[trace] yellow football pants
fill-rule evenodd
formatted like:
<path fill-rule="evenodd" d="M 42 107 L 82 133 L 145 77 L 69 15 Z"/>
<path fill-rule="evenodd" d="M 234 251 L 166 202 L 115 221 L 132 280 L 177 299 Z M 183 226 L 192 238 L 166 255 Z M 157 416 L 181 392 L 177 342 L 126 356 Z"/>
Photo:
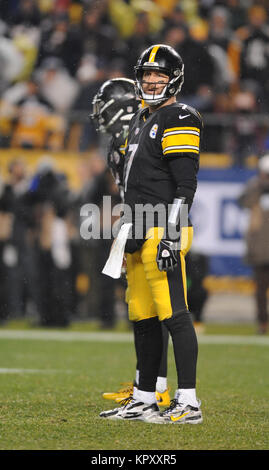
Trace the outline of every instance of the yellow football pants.
<path fill-rule="evenodd" d="M 157 247 L 163 234 L 163 228 L 153 227 L 147 232 L 146 239 L 140 250 L 132 254 L 127 254 L 127 277 L 128 287 L 126 293 L 126 300 L 128 304 L 129 319 L 132 321 L 138 321 L 158 316 L 160 321 L 169 318 L 175 313 L 183 311 L 188 311 L 186 278 L 185 257 L 191 246 L 193 237 L 193 226 L 181 228 L 181 234 L 180 249 L 177 254 L 178 259 L 178 263 L 173 271 L 159 271 L 156 260 L 157 252 Z"/>

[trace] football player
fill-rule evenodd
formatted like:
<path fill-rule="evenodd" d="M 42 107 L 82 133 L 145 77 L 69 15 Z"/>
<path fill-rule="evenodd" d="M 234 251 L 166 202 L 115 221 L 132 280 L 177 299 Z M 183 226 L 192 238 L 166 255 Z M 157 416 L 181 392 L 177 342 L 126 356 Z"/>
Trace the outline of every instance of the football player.
<path fill-rule="evenodd" d="M 102 418 L 140 420 L 155 423 L 202 423 L 202 414 L 196 394 L 196 372 L 198 347 L 196 335 L 188 308 L 185 265 L 185 256 L 191 246 L 193 231 L 192 226 L 186 214 L 186 208 L 190 210 L 197 186 L 202 120 L 200 114 L 194 109 L 178 102 L 176 96 L 180 92 L 184 79 L 184 64 L 177 52 L 170 46 L 160 44 L 149 47 L 142 53 L 135 68 L 137 94 L 148 106 L 135 113 L 130 124 L 125 155 L 123 184 L 125 205 L 132 209 L 131 216 L 128 210 L 124 215 L 123 226 L 131 228 L 131 238 L 126 240 L 125 250 L 127 254 L 128 310 L 130 320 L 134 322 L 134 328 L 137 341 L 137 354 L 139 365 L 139 383 L 132 396 L 121 407 L 99 413 Z M 161 413 L 156 402 L 155 388 L 162 352 L 162 321 L 166 326 L 171 334 L 177 372 L 178 387 L 169 407 Z M 141 204 L 147 207 L 148 212 L 152 208 L 153 216 L 151 226 L 145 223 L 145 217 L 138 219 L 136 211 Z M 158 204 L 163 210 L 162 225 L 159 216 L 155 218 L 155 208 Z M 137 236 L 137 226 L 142 223 L 143 235 Z"/>
<path fill-rule="evenodd" d="M 132 80 L 125 78 L 116 78 L 107 81 L 102 85 L 94 97 L 92 102 L 93 110 L 91 117 L 95 124 L 97 131 L 111 136 L 107 157 L 108 165 L 118 186 L 123 200 L 123 175 L 125 144 L 126 139 L 128 135 L 130 120 L 141 105 L 140 100 L 136 97 L 135 84 Z M 167 385 L 167 355 L 169 335 L 166 326 L 163 329 L 163 353 L 156 385 L 156 395 L 157 403 L 162 406 L 168 406 L 170 403 L 170 397 Z M 129 397 L 133 394 L 133 390 L 139 382 L 139 364 L 137 361 L 136 370 L 136 376 L 134 382 L 121 384 L 125 386 L 116 392 L 111 392 L 103 393 L 103 398 L 114 400 L 118 402 Z M 136 329 L 134 329 L 134 336 L 135 350 L 137 345 Z"/>

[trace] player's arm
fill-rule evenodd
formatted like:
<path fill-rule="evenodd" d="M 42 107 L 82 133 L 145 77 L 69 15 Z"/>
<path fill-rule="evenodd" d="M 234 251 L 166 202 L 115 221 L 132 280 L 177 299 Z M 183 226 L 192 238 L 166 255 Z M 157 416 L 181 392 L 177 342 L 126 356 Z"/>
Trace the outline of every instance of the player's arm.
<path fill-rule="evenodd" d="M 175 207 L 179 207 L 175 200 L 180 199 L 188 205 L 189 211 L 191 206 L 197 186 L 197 174 L 199 167 L 199 162 L 202 122 L 200 116 L 197 112 L 190 111 L 188 107 L 179 113 L 177 111 L 168 121 L 164 129 L 162 140 L 162 147 L 163 157 L 167 163 L 176 186 L 175 197 L 174 195 Z"/>
<path fill-rule="evenodd" d="M 163 134 L 162 143 L 163 154 L 176 185 L 176 189 L 173 202 L 169 214 L 167 232 L 164 239 L 162 239 L 158 247 L 157 258 L 157 263 L 160 270 L 173 270 L 177 263 L 176 251 L 179 249 L 179 241 L 180 235 L 179 228 L 183 217 L 187 218 L 193 201 L 197 186 L 197 174 L 199 167 L 200 141 L 202 123 L 199 117 L 191 115 L 185 122 L 184 125 L 175 120 L 166 127 Z"/>
<path fill-rule="evenodd" d="M 184 222 L 184 218 L 188 220 L 188 215 L 195 193 L 197 185 L 197 162 L 193 159 L 189 157 L 182 157 L 178 158 L 174 158 L 169 163 L 176 182 L 176 190 L 174 198 L 168 217 L 168 224 L 166 234 L 164 239 L 162 239 L 158 246 L 157 258 L 157 262 L 159 269 L 164 271 L 173 270 L 177 263 L 177 258 L 176 253 L 179 249 L 180 243 L 180 227 Z"/>

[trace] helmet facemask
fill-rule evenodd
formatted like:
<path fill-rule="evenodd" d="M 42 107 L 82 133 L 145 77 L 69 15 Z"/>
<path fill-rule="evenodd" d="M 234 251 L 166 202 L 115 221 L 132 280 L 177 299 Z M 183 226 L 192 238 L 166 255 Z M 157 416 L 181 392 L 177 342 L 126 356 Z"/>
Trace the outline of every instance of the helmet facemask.
<path fill-rule="evenodd" d="M 96 123 L 96 127 L 99 133 L 108 133 L 113 135 L 117 137 L 124 127 L 129 125 L 131 119 L 136 110 L 133 105 L 133 103 L 128 104 L 128 102 L 121 103 L 112 98 L 106 103 L 100 99 L 96 95 L 92 103 L 93 107 L 93 112 L 91 116 Z"/>
<path fill-rule="evenodd" d="M 175 96 L 181 89 L 182 85 L 184 81 L 184 65 L 182 65 L 182 69 L 176 69 L 169 73 L 167 70 L 157 66 L 153 63 L 149 64 L 151 65 L 145 64 L 140 67 L 136 67 L 136 90 L 138 97 L 144 100 L 148 105 L 152 106 L 156 106 L 166 101 L 173 96 Z M 144 71 L 151 70 L 158 71 L 165 74 L 169 77 L 168 83 L 163 83 L 163 81 L 157 82 L 152 82 L 155 86 L 156 89 L 160 84 L 164 85 L 162 92 L 158 94 L 148 94 L 144 92 L 143 87 L 143 83 L 148 81 L 143 79 Z"/>

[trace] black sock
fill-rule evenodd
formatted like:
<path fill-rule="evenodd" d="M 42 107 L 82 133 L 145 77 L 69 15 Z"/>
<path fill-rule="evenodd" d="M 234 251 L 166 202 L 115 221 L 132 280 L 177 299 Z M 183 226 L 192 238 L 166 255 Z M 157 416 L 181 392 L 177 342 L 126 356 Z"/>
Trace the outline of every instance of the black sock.
<path fill-rule="evenodd" d="M 163 341 L 161 324 L 156 316 L 152 318 L 135 322 L 134 326 L 136 346 L 139 369 L 139 384 L 138 388 L 141 390 L 151 392 L 155 392 L 156 382 L 159 370 L 162 351 L 162 341 Z"/>
<path fill-rule="evenodd" d="M 168 350 L 169 336 L 169 332 L 166 326 L 163 322 L 161 322 L 163 339 L 163 346 L 161 360 L 158 376 L 161 377 L 167 377 L 167 373 L 168 367 L 167 363 L 168 357 Z"/>
<path fill-rule="evenodd" d="M 138 339 L 137 328 L 135 328 L 136 322 L 132 322 L 133 324 L 134 339 L 134 343 L 136 355 L 136 371 L 139 371 L 140 369 L 140 364 L 141 360 L 140 353 L 140 349 L 138 346 L 139 342 Z M 136 376 L 133 383 L 137 388 L 138 384 L 136 381 Z"/>

